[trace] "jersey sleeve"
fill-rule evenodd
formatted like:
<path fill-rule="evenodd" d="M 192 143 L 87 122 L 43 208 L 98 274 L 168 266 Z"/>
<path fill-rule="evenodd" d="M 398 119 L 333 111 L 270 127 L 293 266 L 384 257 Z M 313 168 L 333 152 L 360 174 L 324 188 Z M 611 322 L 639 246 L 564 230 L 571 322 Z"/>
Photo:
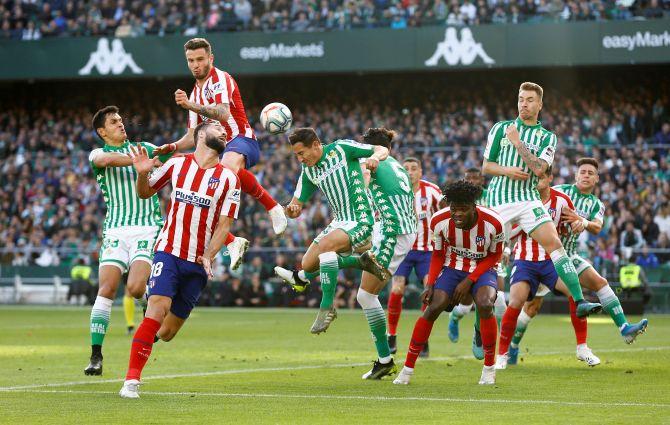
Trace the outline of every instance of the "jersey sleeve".
<path fill-rule="evenodd" d="M 229 104 L 229 92 L 228 88 L 230 84 L 231 88 L 235 83 L 232 77 L 226 73 L 216 70 L 218 77 L 219 75 L 219 79 L 216 83 L 212 83 L 210 90 L 211 90 L 211 95 L 210 102 L 216 104 Z"/>
<path fill-rule="evenodd" d="M 344 151 L 347 157 L 352 160 L 362 158 L 368 158 L 374 154 L 374 146 L 372 145 L 360 143 L 350 140 L 340 140 L 336 142 L 340 148 Z"/>
<path fill-rule="evenodd" d="M 294 197 L 298 199 L 302 204 L 308 201 L 316 190 L 316 185 L 312 182 L 309 179 L 306 175 L 305 176 L 304 167 L 298 180 L 294 194 Z"/>
<path fill-rule="evenodd" d="M 497 225 L 493 226 L 492 231 L 492 243 L 490 244 L 489 251 L 491 253 L 500 253 L 504 250 L 505 236 L 505 228 L 501 222 L 499 228 Z"/>
<path fill-rule="evenodd" d="M 237 219 L 239 210 L 241 190 L 240 180 L 234 173 L 230 172 L 228 177 L 227 177 L 230 183 L 227 193 L 223 194 L 224 198 L 220 215 L 229 217 L 233 219 Z"/>
<path fill-rule="evenodd" d="M 94 171 L 97 171 L 99 168 L 95 165 L 94 160 L 100 155 L 104 152 L 102 148 L 95 148 L 89 155 L 89 161 L 91 166 Z"/>
<path fill-rule="evenodd" d="M 597 200 L 592 210 L 590 215 L 589 220 L 593 221 L 594 220 L 598 220 L 602 223 L 604 222 L 605 208 L 604 204 L 599 200 Z"/>
<path fill-rule="evenodd" d="M 152 189 L 158 191 L 167 184 L 167 182 L 171 180 L 172 174 L 176 160 L 172 158 L 165 163 L 160 167 L 154 170 L 151 174 L 149 178 L 149 184 Z"/>
<path fill-rule="evenodd" d="M 540 146 L 538 153 L 538 158 L 545 161 L 550 165 L 553 163 L 555 153 L 557 145 L 557 138 L 555 134 L 549 133 L 545 138 Z"/>
<path fill-rule="evenodd" d="M 487 161 L 497 162 L 500 152 L 500 142 L 502 138 L 503 134 L 503 122 L 499 122 L 494 125 L 488 134 L 486 147 L 484 152 L 484 156 Z"/>

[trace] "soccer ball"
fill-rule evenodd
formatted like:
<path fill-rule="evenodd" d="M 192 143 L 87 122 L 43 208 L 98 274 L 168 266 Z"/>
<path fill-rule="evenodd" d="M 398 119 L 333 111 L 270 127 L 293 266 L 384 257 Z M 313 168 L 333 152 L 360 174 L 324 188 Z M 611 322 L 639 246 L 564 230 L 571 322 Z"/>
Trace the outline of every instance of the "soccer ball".
<path fill-rule="evenodd" d="M 272 134 L 279 134 L 284 133 L 289 130 L 292 124 L 292 114 L 289 108 L 282 103 L 274 102 L 265 106 L 261 112 L 260 117 L 260 121 L 265 130 Z"/>

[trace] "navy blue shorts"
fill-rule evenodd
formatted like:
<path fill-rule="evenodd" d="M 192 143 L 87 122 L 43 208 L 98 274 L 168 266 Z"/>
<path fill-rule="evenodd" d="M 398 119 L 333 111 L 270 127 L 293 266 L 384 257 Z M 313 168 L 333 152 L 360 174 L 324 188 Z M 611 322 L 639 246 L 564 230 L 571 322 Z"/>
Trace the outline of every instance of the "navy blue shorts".
<path fill-rule="evenodd" d="M 530 292 L 528 298 L 529 301 L 534 298 L 538 290 L 540 284 L 544 284 L 553 292 L 555 292 L 555 286 L 558 279 L 558 276 L 553 263 L 550 259 L 537 262 L 520 260 L 514 260 L 511 276 L 511 285 L 524 281 L 530 283 Z"/>
<path fill-rule="evenodd" d="M 238 135 L 227 143 L 224 153 L 230 151 L 236 152 L 243 155 L 245 158 L 245 168 L 250 169 L 257 164 L 260 159 L 260 148 L 257 140 L 240 135 Z"/>
<path fill-rule="evenodd" d="M 151 276 L 148 283 L 149 296 L 160 295 L 172 298 L 171 312 L 176 316 L 183 319 L 187 319 L 199 300 L 202 291 L 207 283 L 207 275 L 203 267 L 196 263 L 184 260 L 168 253 L 159 251 L 154 254 Z"/>
<path fill-rule="evenodd" d="M 394 276 L 401 276 L 408 279 L 413 269 L 422 286 L 424 277 L 428 274 L 429 271 L 432 252 L 428 251 L 410 250 L 395 272 Z"/>
<path fill-rule="evenodd" d="M 451 298 L 457 285 L 463 280 L 471 274 L 469 273 L 447 267 L 444 267 L 434 286 L 435 289 L 439 289 L 445 291 Z M 485 286 L 489 286 L 497 290 L 497 273 L 493 268 L 481 275 L 477 281 L 472 285 L 471 292 L 473 298 L 479 288 Z"/>

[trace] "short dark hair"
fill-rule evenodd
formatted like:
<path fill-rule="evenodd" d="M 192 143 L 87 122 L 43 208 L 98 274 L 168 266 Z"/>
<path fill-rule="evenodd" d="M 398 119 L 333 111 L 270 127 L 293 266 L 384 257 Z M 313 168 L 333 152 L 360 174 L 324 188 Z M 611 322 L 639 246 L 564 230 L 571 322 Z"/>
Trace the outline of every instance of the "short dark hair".
<path fill-rule="evenodd" d="M 210 43 L 206 39 L 202 38 L 194 38 L 187 41 L 184 45 L 184 51 L 193 50 L 204 48 L 207 54 L 211 54 L 212 51 Z"/>
<path fill-rule="evenodd" d="M 443 193 L 446 199 L 449 204 L 476 204 L 476 202 L 480 197 L 482 193 L 482 187 L 468 182 L 465 180 L 459 180 L 457 181 L 446 184 L 443 190 Z"/>
<path fill-rule="evenodd" d="M 471 167 L 467 169 L 466 169 L 465 173 L 472 173 L 481 174 L 481 170 L 479 168 L 475 167 Z"/>
<path fill-rule="evenodd" d="M 321 142 L 316 132 L 313 128 L 309 127 L 304 128 L 296 128 L 289 136 L 289 141 L 291 145 L 295 145 L 301 143 L 307 146 L 312 146 L 314 142 Z"/>
<path fill-rule="evenodd" d="M 385 147 L 390 150 L 393 138 L 396 136 L 396 132 L 383 127 L 377 128 L 369 128 L 363 135 L 364 144 L 365 143 L 372 145 L 381 146 Z"/>
<path fill-rule="evenodd" d="M 598 171 L 599 167 L 599 162 L 595 158 L 589 157 L 583 157 L 577 160 L 577 166 L 580 167 L 586 164 L 594 166 Z"/>
<path fill-rule="evenodd" d="M 421 169 L 422 167 L 421 161 L 418 158 L 414 157 L 408 157 L 403 160 L 403 163 L 408 162 L 412 162 L 418 164 Z"/>
<path fill-rule="evenodd" d="M 198 136 L 201 130 L 202 131 L 206 131 L 205 127 L 209 126 L 212 123 L 205 121 L 203 121 L 194 128 L 193 140 L 197 145 Z"/>
<path fill-rule="evenodd" d="M 112 105 L 108 105 L 97 111 L 94 115 L 92 121 L 92 125 L 94 130 L 100 139 L 104 140 L 98 131 L 99 128 L 104 128 L 107 115 L 114 114 L 119 112 L 119 107 Z"/>

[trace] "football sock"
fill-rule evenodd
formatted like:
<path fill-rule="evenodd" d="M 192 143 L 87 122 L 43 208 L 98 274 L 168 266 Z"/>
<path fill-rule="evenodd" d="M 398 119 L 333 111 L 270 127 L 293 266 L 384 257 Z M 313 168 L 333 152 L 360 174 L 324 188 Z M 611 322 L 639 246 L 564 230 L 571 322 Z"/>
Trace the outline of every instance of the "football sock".
<path fill-rule="evenodd" d="M 109 323 L 113 300 L 98 295 L 92 308 L 90 318 L 90 323 L 91 345 L 102 345 Z"/>
<path fill-rule="evenodd" d="M 576 303 L 580 303 L 584 299 L 582 291 L 576 271 L 572 262 L 562 247 L 550 253 L 551 259 L 558 275 L 568 288 Z"/>
<path fill-rule="evenodd" d="M 129 365 L 126 377 L 126 380 L 136 379 L 139 380 L 143 369 L 151 353 L 156 334 L 160 328 L 161 324 L 157 321 L 151 318 L 145 317 L 135 333 L 132 343 L 130 353 Z"/>
<path fill-rule="evenodd" d="M 422 351 L 425 345 L 428 340 L 434 323 L 427 320 L 422 315 L 416 322 L 412 335 L 405 362 L 405 366 L 414 369 L 416 361 L 419 355 Z"/>
<path fill-rule="evenodd" d="M 337 255 L 338 263 L 338 267 L 341 269 L 348 268 L 352 268 L 361 269 L 360 255 L 355 255 L 343 256 Z"/>
<path fill-rule="evenodd" d="M 259 201 L 268 211 L 277 205 L 277 203 L 271 196 L 258 182 L 255 176 L 249 171 L 245 169 L 240 169 L 237 173 L 238 179 L 239 177 L 242 191 L 250 195 Z"/>
<path fill-rule="evenodd" d="M 500 337 L 500 341 L 498 351 L 499 354 L 504 354 L 508 352 L 509 346 L 517 324 L 517 319 L 520 314 L 521 310 L 510 306 L 509 305 L 502 319 Z M 483 340 L 483 322 L 482 324 L 482 342 Z"/>
<path fill-rule="evenodd" d="M 604 309 L 610 316 L 618 328 L 621 329 L 627 322 L 624 312 L 618 298 L 608 284 L 606 286 L 597 291 L 596 293 Z"/>
<path fill-rule="evenodd" d="M 124 295 L 123 300 L 123 305 L 124 315 L 126 322 L 127 327 L 134 327 L 135 324 L 134 321 L 135 306 L 134 299 L 130 296 Z"/>
<path fill-rule="evenodd" d="M 381 363 L 389 363 L 391 354 L 386 335 L 387 331 L 385 313 L 377 295 L 372 294 L 359 287 L 357 294 L 357 300 L 362 308 L 369 325 L 373 340 L 375 344 L 379 359 Z"/>
<path fill-rule="evenodd" d="M 532 318 L 522 309 L 518 317 L 517 322 L 516 328 L 510 345 L 515 348 L 518 347 L 526 331 L 529 324 Z"/>
<path fill-rule="evenodd" d="M 389 335 L 397 335 L 397 327 L 402 310 L 402 305 L 403 295 L 395 293 L 391 291 L 388 301 L 387 307 L 388 313 L 388 321 Z"/>
<path fill-rule="evenodd" d="M 320 276 L 320 272 L 316 271 L 317 272 L 308 272 L 304 270 L 300 270 L 298 273 L 299 278 L 302 280 L 306 281 L 310 281 L 314 279 L 319 276 Z"/>
<path fill-rule="evenodd" d="M 505 299 L 505 295 L 504 291 L 497 291 L 497 296 L 494 305 L 494 314 L 496 318 L 498 324 L 500 325 L 503 316 L 506 310 L 507 306 Z"/>
<path fill-rule="evenodd" d="M 472 304 L 469 305 L 459 304 L 455 307 L 454 307 L 450 315 L 450 319 L 457 321 L 461 319 L 470 312 L 472 308 Z"/>
<path fill-rule="evenodd" d="M 320 305 L 320 309 L 326 309 L 331 307 L 333 303 L 337 282 L 338 270 L 338 263 L 337 256 L 335 252 L 330 251 L 319 255 L 320 267 L 320 278 L 322 293 L 322 299 Z"/>
<path fill-rule="evenodd" d="M 481 319 L 481 336 L 484 355 L 484 366 L 493 366 L 495 363 L 495 349 L 497 333 L 497 323 L 495 317 L 493 316 L 485 319 Z"/>
<path fill-rule="evenodd" d="M 476 331 L 480 331 L 480 318 L 479 313 L 476 307 L 476 305 L 474 309 L 475 311 L 474 328 Z"/>
<path fill-rule="evenodd" d="M 228 232 L 228 233 L 224 242 L 224 245 L 228 245 L 234 241 L 235 237 L 231 232 Z"/>
<path fill-rule="evenodd" d="M 576 340 L 577 345 L 586 344 L 587 338 L 587 318 L 580 318 L 576 316 L 576 305 L 572 297 L 569 297 L 569 302 L 571 321 L 574 329 Z"/>

